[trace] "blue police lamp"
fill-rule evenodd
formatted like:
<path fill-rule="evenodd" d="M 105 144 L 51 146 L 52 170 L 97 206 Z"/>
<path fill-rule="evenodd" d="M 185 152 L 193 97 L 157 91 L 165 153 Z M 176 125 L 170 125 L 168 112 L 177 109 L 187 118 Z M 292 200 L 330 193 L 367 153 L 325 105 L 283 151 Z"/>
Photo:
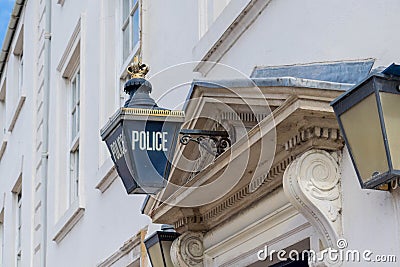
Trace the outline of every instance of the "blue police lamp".
<path fill-rule="evenodd" d="M 184 112 L 160 108 L 150 96 L 152 89 L 150 82 L 145 79 L 145 75 L 149 72 L 149 67 L 139 61 L 137 56 L 134 61 L 127 69 L 128 73 L 131 75 L 131 79 L 125 83 L 124 90 L 130 96 L 123 107 L 118 110 L 110 119 L 108 123 L 102 128 L 100 133 L 103 141 L 105 141 L 117 171 L 121 179 L 128 194 L 156 194 L 166 186 L 181 126 L 184 121 Z"/>

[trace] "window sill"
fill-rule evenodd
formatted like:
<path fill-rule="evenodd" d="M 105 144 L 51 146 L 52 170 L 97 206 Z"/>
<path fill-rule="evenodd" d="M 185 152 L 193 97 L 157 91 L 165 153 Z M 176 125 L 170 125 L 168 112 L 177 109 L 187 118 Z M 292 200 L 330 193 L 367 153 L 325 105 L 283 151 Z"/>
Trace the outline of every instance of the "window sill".
<path fill-rule="evenodd" d="M 97 177 L 102 177 L 102 178 L 95 188 L 99 190 L 103 193 L 108 189 L 118 176 L 118 174 L 113 163 L 111 159 L 107 159 L 103 165 L 99 168 Z"/>
<path fill-rule="evenodd" d="M 4 135 L 3 140 L 0 147 L 0 160 L 1 160 L 5 152 L 8 142 L 8 133 L 7 133 L 5 134 Z"/>
<path fill-rule="evenodd" d="M 64 238 L 72 229 L 80 219 L 81 218 L 83 217 L 85 209 L 78 199 L 71 206 L 59 220 L 57 224 L 55 226 L 55 233 L 53 239 L 56 243 L 57 243 L 61 242 Z"/>
<path fill-rule="evenodd" d="M 79 146 L 79 142 L 80 136 L 79 132 L 78 132 L 71 143 L 71 147 L 70 151 L 71 153 L 75 152 L 78 148 Z"/>
<path fill-rule="evenodd" d="M 27 96 L 20 96 L 19 100 L 15 109 L 13 113 L 13 115 L 10 123 L 8 129 L 9 132 L 12 132 L 15 126 L 17 120 L 20 114 L 24 103 L 25 103 L 26 97 Z"/>
<path fill-rule="evenodd" d="M 116 251 L 106 259 L 95 266 L 97 267 L 101 267 L 120 266 L 124 265 L 125 266 L 140 266 L 141 243 L 142 243 L 144 237 L 147 233 L 147 226 L 141 230 L 135 235 L 128 240 Z M 129 265 L 125 264 L 129 263 Z"/>

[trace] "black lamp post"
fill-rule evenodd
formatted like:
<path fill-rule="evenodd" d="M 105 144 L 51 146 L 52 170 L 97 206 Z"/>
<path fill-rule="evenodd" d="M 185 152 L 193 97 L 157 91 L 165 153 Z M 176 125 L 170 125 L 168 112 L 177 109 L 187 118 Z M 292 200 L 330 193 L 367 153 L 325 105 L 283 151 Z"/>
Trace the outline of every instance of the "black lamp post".
<path fill-rule="evenodd" d="M 170 252 L 172 243 L 176 238 L 180 236 L 180 234 L 174 231 L 172 226 L 167 225 L 163 225 L 161 229 L 163 231 L 157 231 L 149 237 L 144 241 L 151 263 L 153 267 L 174 267 L 174 266 L 171 260 L 171 256 Z"/>
<path fill-rule="evenodd" d="M 399 136 L 400 128 L 400 66 L 393 64 L 380 73 L 374 74 L 363 81 L 333 101 L 331 104 L 334 110 L 356 171 L 362 188 L 377 189 L 387 189 L 387 184 L 391 181 L 400 177 L 400 140 Z"/>
<path fill-rule="evenodd" d="M 146 64 L 142 64 L 135 56 L 135 61 L 129 66 L 127 70 L 131 75 L 131 79 L 125 84 L 124 89 L 130 96 L 123 107 L 119 109 L 101 131 L 102 140 L 105 141 L 111 155 L 117 171 L 122 180 L 128 194 L 155 194 L 165 187 L 171 167 L 171 163 L 174 153 L 181 125 L 184 120 L 184 115 L 183 111 L 173 111 L 160 108 L 150 96 L 152 89 L 150 82 L 145 79 L 145 75 L 149 72 L 149 68 Z"/>

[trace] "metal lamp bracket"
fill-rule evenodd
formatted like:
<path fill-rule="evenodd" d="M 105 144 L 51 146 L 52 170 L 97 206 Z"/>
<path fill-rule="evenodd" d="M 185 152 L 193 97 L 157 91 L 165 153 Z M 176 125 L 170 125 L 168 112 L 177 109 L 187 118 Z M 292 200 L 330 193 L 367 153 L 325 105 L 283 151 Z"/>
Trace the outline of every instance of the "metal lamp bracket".
<path fill-rule="evenodd" d="M 191 141 L 196 143 L 203 148 L 209 153 L 217 157 L 221 154 L 228 148 L 231 146 L 231 140 L 229 139 L 229 135 L 227 131 L 211 131 L 207 130 L 189 129 L 181 129 L 180 134 L 183 136 L 180 138 L 180 142 L 183 146 L 189 144 Z M 216 147 L 214 151 L 211 147 L 204 144 L 204 141 L 209 141 L 212 143 L 212 147 Z"/>

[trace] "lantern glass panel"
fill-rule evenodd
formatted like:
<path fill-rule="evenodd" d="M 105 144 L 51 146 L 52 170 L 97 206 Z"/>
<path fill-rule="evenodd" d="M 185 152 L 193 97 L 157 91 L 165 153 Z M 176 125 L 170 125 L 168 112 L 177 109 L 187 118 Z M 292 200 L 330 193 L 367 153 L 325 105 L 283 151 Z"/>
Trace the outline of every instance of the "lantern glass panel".
<path fill-rule="evenodd" d="M 171 260 L 171 256 L 170 254 L 171 248 L 173 241 L 161 241 L 162 245 L 162 250 L 163 248 L 166 264 L 167 267 L 174 267 L 174 266 Z"/>
<path fill-rule="evenodd" d="M 346 129 L 345 134 L 352 153 L 353 159 L 357 168 L 361 178 L 364 183 L 371 180 L 372 176 L 383 173 L 388 172 L 388 165 L 378 110 L 376 98 L 375 94 L 371 94 L 360 102 L 355 105 L 341 115 L 340 119 L 344 129 Z"/>
<path fill-rule="evenodd" d="M 386 92 L 381 92 L 380 96 L 382 107 L 383 115 L 385 123 L 386 131 L 388 142 L 389 149 L 391 157 L 392 163 L 394 169 L 400 170 L 400 138 L 398 137 L 400 128 L 400 95 Z"/>
<path fill-rule="evenodd" d="M 148 250 L 148 253 L 151 259 L 152 266 L 155 267 L 160 266 L 164 266 L 163 258 L 162 253 L 161 247 L 159 242 L 158 242 L 146 250 Z"/>

